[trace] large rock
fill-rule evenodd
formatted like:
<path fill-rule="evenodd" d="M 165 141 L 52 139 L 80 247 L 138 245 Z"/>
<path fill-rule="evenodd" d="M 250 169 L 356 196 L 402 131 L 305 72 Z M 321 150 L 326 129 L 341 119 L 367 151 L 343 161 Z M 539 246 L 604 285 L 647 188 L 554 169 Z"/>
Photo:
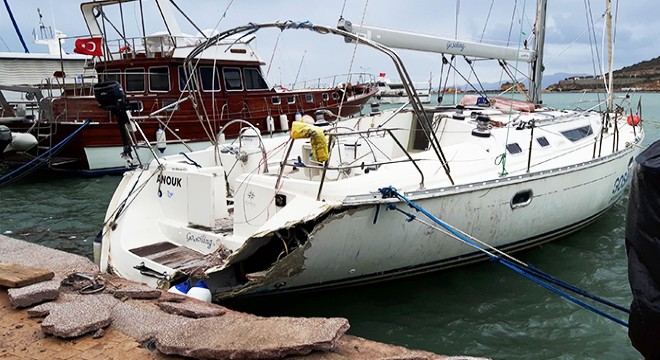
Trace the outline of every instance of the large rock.
<path fill-rule="evenodd" d="M 192 320 L 183 327 L 168 328 L 158 334 L 155 345 L 158 350 L 166 354 L 206 359 L 263 359 L 280 358 L 291 355 L 303 355 L 315 351 L 328 351 L 334 348 L 338 340 L 349 328 L 348 320 L 340 318 L 305 318 L 277 317 L 265 318 L 253 316 L 247 317 L 224 316 Z"/>
<path fill-rule="evenodd" d="M 155 289 L 143 284 L 135 284 L 126 286 L 116 289 L 114 293 L 114 297 L 119 298 L 146 299 L 158 299 L 161 295 L 161 290 Z"/>
<path fill-rule="evenodd" d="M 55 279 L 19 288 L 14 288 L 8 289 L 8 294 L 11 305 L 15 308 L 26 307 L 41 303 L 45 301 L 49 301 L 57 299 L 60 293 L 60 288 L 61 278 L 55 278 Z"/>
<path fill-rule="evenodd" d="M 112 298 L 107 295 L 76 295 L 72 294 L 63 300 L 63 302 L 41 304 L 27 312 L 29 316 L 47 315 L 41 324 L 42 331 L 47 334 L 63 338 L 71 338 L 94 332 L 100 329 L 107 327 L 111 322 L 111 314 L 112 302 L 107 299 Z"/>
<path fill-rule="evenodd" d="M 158 302 L 157 306 L 167 313 L 189 317 L 196 318 L 220 316 L 226 313 L 227 309 L 221 306 L 215 304 L 211 304 L 194 299 L 189 298 L 181 302 L 177 301 L 173 302 Z"/>

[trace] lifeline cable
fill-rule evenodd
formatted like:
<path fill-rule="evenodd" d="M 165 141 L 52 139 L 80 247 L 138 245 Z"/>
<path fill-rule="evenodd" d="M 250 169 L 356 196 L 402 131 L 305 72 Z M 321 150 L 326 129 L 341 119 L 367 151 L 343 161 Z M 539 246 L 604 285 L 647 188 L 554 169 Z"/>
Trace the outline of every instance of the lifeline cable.
<path fill-rule="evenodd" d="M 47 162 L 54 155 L 60 151 L 62 147 L 66 144 L 85 127 L 91 122 L 87 119 L 80 127 L 60 142 L 42 154 L 16 169 L 1 177 L 0 178 L 0 188 L 17 181 L 31 173 Z M 34 166 L 31 169 L 30 166 Z M 26 170 L 21 173 L 24 169 Z"/>
<path fill-rule="evenodd" d="M 422 213 L 449 233 L 453 237 L 475 248 L 485 254 L 491 259 L 500 263 L 528 279 L 566 299 L 582 307 L 606 318 L 623 326 L 628 327 L 628 323 L 609 314 L 547 283 L 550 282 L 556 285 L 577 293 L 603 304 L 624 312 L 629 312 L 628 309 L 596 296 L 574 286 L 566 283 L 529 265 L 523 263 L 518 260 L 515 263 L 500 256 L 494 254 L 490 251 L 480 246 L 456 229 L 442 221 L 400 193 L 394 187 L 391 186 L 379 189 L 384 198 L 390 198 L 395 197 L 403 201 L 417 211 Z M 410 221 L 415 220 L 415 215 L 406 212 L 398 208 L 393 204 L 389 204 L 388 208 L 401 212 L 408 216 Z"/>

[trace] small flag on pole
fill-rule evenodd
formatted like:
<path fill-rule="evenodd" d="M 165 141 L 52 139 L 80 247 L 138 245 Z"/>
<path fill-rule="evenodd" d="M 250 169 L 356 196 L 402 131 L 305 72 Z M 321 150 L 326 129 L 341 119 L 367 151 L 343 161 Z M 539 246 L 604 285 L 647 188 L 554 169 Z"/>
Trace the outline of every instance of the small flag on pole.
<path fill-rule="evenodd" d="M 99 57 L 103 55 L 102 48 L 102 38 L 80 38 L 75 41 L 75 45 L 74 52 L 79 54 L 95 56 L 99 56 Z"/>

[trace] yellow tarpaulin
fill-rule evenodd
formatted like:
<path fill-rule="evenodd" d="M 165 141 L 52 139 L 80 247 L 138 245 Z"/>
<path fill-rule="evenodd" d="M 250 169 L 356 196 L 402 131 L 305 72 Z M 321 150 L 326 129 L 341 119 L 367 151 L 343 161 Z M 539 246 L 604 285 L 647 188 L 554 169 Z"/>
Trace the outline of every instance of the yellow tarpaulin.
<path fill-rule="evenodd" d="M 318 162 L 324 162 L 329 159 L 328 144 L 324 133 L 322 129 L 316 126 L 300 121 L 293 121 L 291 128 L 290 137 L 293 139 L 309 138 L 311 143 L 314 160 Z"/>

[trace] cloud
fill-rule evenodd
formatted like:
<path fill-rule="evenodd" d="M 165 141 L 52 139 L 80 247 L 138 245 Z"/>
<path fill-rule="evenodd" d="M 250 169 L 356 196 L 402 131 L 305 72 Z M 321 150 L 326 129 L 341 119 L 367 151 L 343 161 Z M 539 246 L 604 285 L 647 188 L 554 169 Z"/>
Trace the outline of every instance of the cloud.
<path fill-rule="evenodd" d="M 221 30 L 248 23 L 290 19 L 334 26 L 341 15 L 358 24 L 364 15 L 365 24 L 429 34 L 453 37 L 456 32 L 461 39 L 496 41 L 500 43 L 510 42 L 514 46 L 531 33 L 535 15 L 535 1 L 461 1 L 458 10 L 454 1 L 388 0 L 370 0 L 364 14 L 365 1 L 328 0 L 311 2 L 307 0 L 247 0 L 233 1 L 223 19 L 223 14 L 230 1 L 204 0 L 188 0 L 176 2 L 202 29 L 212 28 L 219 24 Z M 351 71 L 386 72 L 396 78 L 393 65 L 384 57 L 365 47 L 354 48 L 339 38 L 333 39 L 309 33 L 268 31 L 259 33 L 256 45 L 263 59 L 268 62 L 273 57 L 270 76 L 272 82 L 291 82 L 299 72 L 299 79 L 319 77 Z M 599 19 L 604 11 L 604 0 L 551 0 L 548 6 L 546 61 L 546 75 L 560 72 L 573 73 L 593 73 L 593 67 L 590 62 L 592 46 L 601 49 L 604 23 L 601 19 L 592 32 L 588 32 L 585 6 L 590 9 L 594 19 Z M 623 2 L 614 4 L 618 19 L 617 39 L 614 65 L 618 68 L 657 57 L 660 41 L 655 32 L 660 26 L 657 16 L 657 0 L 636 0 L 634 5 Z M 78 1 L 64 0 L 45 2 L 41 0 L 9 1 L 31 51 L 47 51 L 42 47 L 31 43 L 31 33 L 37 22 L 36 8 L 40 7 L 47 23 L 70 35 L 83 35 L 86 29 L 80 13 Z M 433 72 L 435 86 L 439 80 L 442 64 L 440 55 L 399 50 L 413 81 L 426 81 Z M 138 2 L 124 4 L 123 11 L 127 32 L 137 35 L 141 28 Z M 0 32 L 5 43 L 14 51 L 20 51 L 21 47 L 5 12 L 0 15 Z M 148 1 L 143 1 L 147 16 L 145 22 L 148 34 L 163 29 L 157 8 Z M 498 81 L 502 73 L 497 66 L 479 63 L 474 66 L 484 72 L 479 79 L 487 82 Z M 184 32 L 194 34 L 198 31 L 186 22 L 182 16 L 177 16 Z M 461 72 L 474 79 L 464 61 L 459 61 Z M 526 65 L 522 64 L 518 67 L 525 73 Z M 68 41 L 68 49 L 72 48 L 72 41 Z M 7 50 L 0 41 L 0 49 Z"/>

